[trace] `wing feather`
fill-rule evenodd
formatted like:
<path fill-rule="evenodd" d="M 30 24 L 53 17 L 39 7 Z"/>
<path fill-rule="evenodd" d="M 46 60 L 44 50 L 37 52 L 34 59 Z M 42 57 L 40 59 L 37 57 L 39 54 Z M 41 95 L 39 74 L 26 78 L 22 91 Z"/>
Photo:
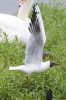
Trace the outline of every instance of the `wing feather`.
<path fill-rule="evenodd" d="M 35 10 L 37 9 L 34 9 L 34 14 L 31 21 L 29 29 L 31 33 L 31 35 L 27 44 L 26 51 L 25 62 L 24 60 L 25 64 L 25 65 L 32 64 L 40 64 L 42 60 L 43 49 L 44 45 L 44 36 L 42 28 L 43 27 L 42 20 L 40 13 L 39 14 L 40 10 L 39 9 Z M 34 5 L 34 7 L 35 7 L 35 6 Z"/>

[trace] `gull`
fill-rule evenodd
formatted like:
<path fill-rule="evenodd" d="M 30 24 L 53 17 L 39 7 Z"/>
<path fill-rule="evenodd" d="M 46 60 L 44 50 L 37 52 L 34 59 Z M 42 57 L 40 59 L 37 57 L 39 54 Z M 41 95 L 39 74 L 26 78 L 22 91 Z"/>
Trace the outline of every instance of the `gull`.
<path fill-rule="evenodd" d="M 33 73 L 39 73 L 44 71 L 47 70 L 47 69 L 52 67 L 53 66 L 57 65 L 55 62 L 51 61 L 42 62 L 42 57 L 44 45 L 44 40 L 45 38 L 43 32 L 43 23 L 39 7 L 37 6 L 39 5 L 36 5 L 36 9 L 34 10 L 36 14 L 32 17 L 29 29 L 31 33 L 31 34 L 26 47 L 26 53 L 24 63 L 24 65 L 17 66 L 13 67 L 14 66 L 9 67 L 9 70 L 18 70 L 23 72 L 27 74 L 27 78 L 26 76 L 27 80 L 27 87 L 28 85 L 28 76 Z"/>

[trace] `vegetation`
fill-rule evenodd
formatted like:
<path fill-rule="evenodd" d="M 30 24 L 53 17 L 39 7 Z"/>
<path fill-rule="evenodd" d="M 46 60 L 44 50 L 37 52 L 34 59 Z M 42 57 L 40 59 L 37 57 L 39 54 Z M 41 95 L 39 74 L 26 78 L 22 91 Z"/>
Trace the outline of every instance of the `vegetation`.
<path fill-rule="evenodd" d="M 44 72 L 39 74 L 31 74 L 29 77 L 29 81 L 30 85 L 29 88 L 26 88 L 26 83 L 25 74 L 21 72 L 17 71 L 9 71 L 9 66 L 22 65 L 25 57 L 25 48 L 23 47 L 21 42 L 19 43 L 18 44 L 18 40 L 16 37 L 12 44 L 8 43 L 8 40 L 4 32 L 5 41 L 0 42 L 0 100 L 45 100 L 46 92 L 47 90 L 52 89 L 53 95 L 53 100 L 66 100 L 66 8 L 65 8 L 60 9 L 58 8 L 60 4 L 55 3 L 54 6 L 51 7 L 51 4 L 47 5 L 41 4 L 40 7 L 42 15 L 44 21 L 44 25 L 47 38 L 44 50 L 44 52 L 50 54 L 50 56 L 43 61 L 52 60 L 58 63 L 59 65 L 59 66 L 51 68 Z M 0 32 L 1 35 L 3 33 L 1 32 Z"/>

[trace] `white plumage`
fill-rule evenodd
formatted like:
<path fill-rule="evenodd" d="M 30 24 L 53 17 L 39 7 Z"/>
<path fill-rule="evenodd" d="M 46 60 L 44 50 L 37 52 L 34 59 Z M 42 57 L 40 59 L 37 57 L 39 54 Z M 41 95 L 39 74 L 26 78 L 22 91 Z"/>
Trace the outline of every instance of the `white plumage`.
<path fill-rule="evenodd" d="M 29 28 L 31 33 L 29 40 L 27 44 L 26 51 L 25 62 L 24 60 L 25 65 L 18 66 L 16 67 L 9 67 L 9 70 L 19 70 L 29 75 L 29 74 L 33 73 L 42 72 L 48 69 L 49 67 L 50 69 L 50 61 L 44 62 L 42 62 L 42 58 L 44 43 L 45 37 L 43 33 L 43 26 L 42 19 L 38 5 L 35 5 L 35 10 L 34 10 L 36 14 L 37 15 L 33 16 L 32 21 L 32 23 L 31 23 Z"/>
<path fill-rule="evenodd" d="M 38 5 L 35 5 L 33 11 L 34 9 L 34 14 L 31 20 L 30 26 L 29 29 L 31 33 L 30 37 L 28 41 L 26 49 L 26 53 L 25 60 L 24 61 L 25 65 L 17 66 L 14 67 L 14 66 L 9 67 L 9 70 L 18 70 L 23 72 L 27 74 L 27 78 L 26 76 L 27 82 L 26 80 L 27 84 L 27 88 L 29 85 L 28 79 L 28 75 L 30 75 L 32 73 L 37 73 L 42 72 L 55 65 L 58 65 L 55 63 L 50 61 L 44 62 L 42 62 L 42 59 L 43 49 L 46 37 L 45 36 L 43 30 L 43 24 L 42 19 Z"/>

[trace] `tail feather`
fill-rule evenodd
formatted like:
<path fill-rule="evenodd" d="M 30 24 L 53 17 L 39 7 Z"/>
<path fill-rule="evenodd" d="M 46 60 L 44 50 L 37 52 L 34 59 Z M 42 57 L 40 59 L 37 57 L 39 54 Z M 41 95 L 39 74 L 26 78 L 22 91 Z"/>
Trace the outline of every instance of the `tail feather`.
<path fill-rule="evenodd" d="M 15 67 L 9 67 L 9 70 L 21 70 L 22 68 L 22 66 L 19 66 Z"/>
<path fill-rule="evenodd" d="M 25 65 L 20 65 L 22 66 L 14 66 L 16 67 L 13 66 L 9 67 L 9 70 L 21 70 L 25 69 Z"/>
<path fill-rule="evenodd" d="M 18 70 L 18 67 L 9 67 L 9 70 Z"/>

